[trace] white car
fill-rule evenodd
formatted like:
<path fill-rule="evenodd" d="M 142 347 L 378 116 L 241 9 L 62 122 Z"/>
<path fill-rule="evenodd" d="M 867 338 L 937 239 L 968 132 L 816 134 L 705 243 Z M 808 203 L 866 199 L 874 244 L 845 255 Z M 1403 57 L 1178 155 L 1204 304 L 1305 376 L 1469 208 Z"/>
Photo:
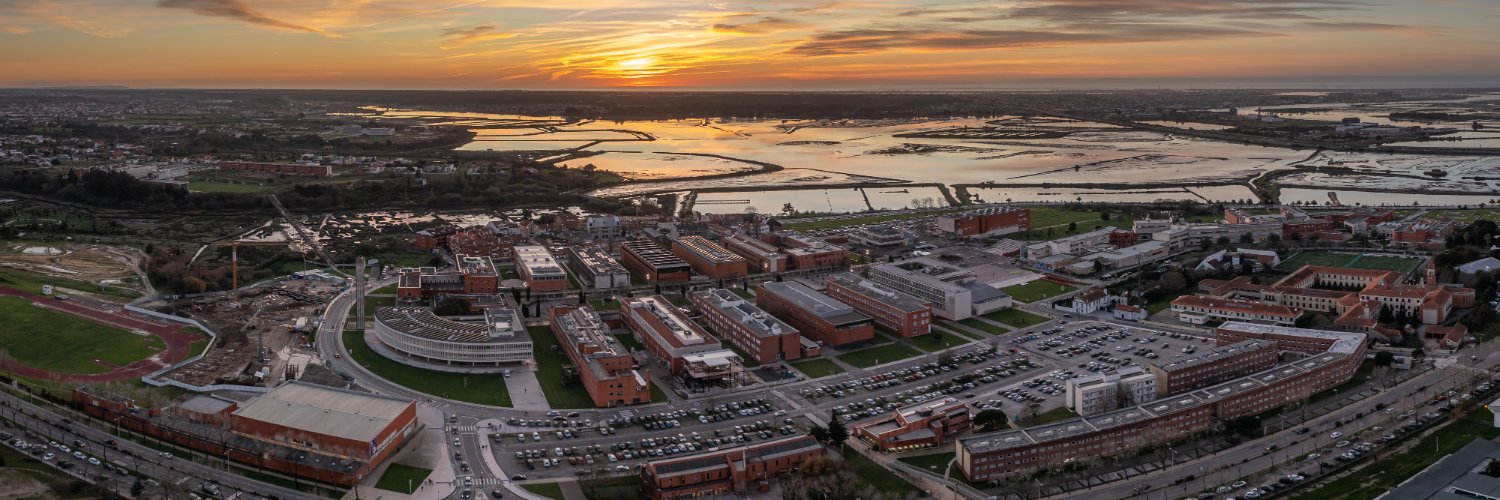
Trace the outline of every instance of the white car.
<path fill-rule="evenodd" d="M 1330 439 L 1337 439 L 1343 436 L 1343 432 L 1335 431 L 1330 434 Z"/>

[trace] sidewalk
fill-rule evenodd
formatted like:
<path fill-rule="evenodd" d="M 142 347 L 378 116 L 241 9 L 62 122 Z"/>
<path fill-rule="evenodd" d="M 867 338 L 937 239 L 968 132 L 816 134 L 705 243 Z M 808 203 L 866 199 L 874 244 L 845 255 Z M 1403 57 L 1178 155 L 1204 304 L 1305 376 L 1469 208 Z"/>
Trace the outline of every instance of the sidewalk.
<path fill-rule="evenodd" d="M 530 500 L 550 500 L 545 497 L 534 494 L 509 479 L 510 475 L 503 470 L 492 452 L 487 451 L 482 454 L 486 466 L 494 477 L 500 478 L 502 486 L 512 494 L 519 498 Z M 493 443 L 491 427 L 500 428 L 503 423 L 497 419 L 488 419 L 477 423 L 477 433 L 480 441 L 484 443 Z"/>
<path fill-rule="evenodd" d="M 448 458 L 447 438 L 444 433 L 443 414 L 439 410 L 418 405 L 417 418 L 422 427 L 408 445 L 363 479 L 358 485 L 347 492 L 343 499 L 364 498 L 374 498 L 404 500 L 422 500 L 444 498 L 455 492 L 454 480 L 456 476 L 452 463 Z M 392 463 L 432 469 L 426 484 L 414 484 L 416 489 L 410 494 L 401 492 L 378 489 L 374 487 Z"/>

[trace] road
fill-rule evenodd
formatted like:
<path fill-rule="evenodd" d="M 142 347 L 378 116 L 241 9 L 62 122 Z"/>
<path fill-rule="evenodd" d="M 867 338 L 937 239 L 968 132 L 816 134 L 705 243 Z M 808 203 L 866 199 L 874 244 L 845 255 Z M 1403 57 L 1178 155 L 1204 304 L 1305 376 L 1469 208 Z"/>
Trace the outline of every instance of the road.
<path fill-rule="evenodd" d="M 1148 498 L 1180 498 L 1209 487 L 1229 483 L 1242 476 L 1270 468 L 1276 464 L 1331 446 L 1340 439 L 1329 438 L 1330 433 L 1337 430 L 1346 434 L 1377 425 L 1393 428 L 1387 422 L 1394 416 L 1413 409 L 1420 414 L 1425 412 L 1423 403 L 1450 389 L 1467 382 L 1468 378 L 1460 375 L 1466 368 L 1456 366 L 1432 371 L 1413 378 L 1400 385 L 1308 421 L 1300 426 L 1312 429 L 1306 435 L 1295 434 L 1296 428 L 1290 428 L 1209 456 L 1129 480 L 1114 483 L 1087 491 L 1076 491 L 1058 497 L 1079 498 L 1123 498 L 1138 495 Z M 1500 353 L 1491 353 L 1474 364 L 1474 369 L 1489 370 L 1500 364 Z M 1392 414 L 1374 410 L 1377 404 L 1397 408 Z M 1173 486 L 1173 482 L 1190 475 L 1197 479 Z M 1280 450 L 1268 453 L 1265 449 L 1272 443 L 1279 444 Z M 1150 491 L 1142 496 L 1136 490 L 1144 485 L 1149 485 Z M 1334 425 L 1339 420 L 1347 422 L 1341 426 Z M 1316 469 L 1315 463 L 1310 463 L 1308 469 Z M 1324 456 L 1319 461 L 1333 458 Z M 1355 418 L 1360 412 L 1366 415 Z M 1425 390 L 1415 390 L 1425 386 Z"/>
<path fill-rule="evenodd" d="M 4 404 L 4 414 L 22 426 L 59 443 L 71 443 L 76 440 L 83 442 L 82 449 L 108 462 L 129 465 L 133 473 L 154 478 L 164 484 L 171 483 L 195 492 L 208 479 L 216 480 L 220 484 L 221 498 L 252 499 L 273 497 L 284 499 L 312 499 L 317 497 L 307 493 L 229 473 L 222 469 L 179 458 L 166 458 L 155 450 L 127 439 L 117 438 L 108 432 L 84 424 L 85 421 L 99 422 L 86 417 L 77 415 L 66 415 L 78 422 L 68 424 L 63 422 L 64 415 L 5 392 L 0 392 L 0 404 Z M 94 473 L 100 472 L 85 463 L 80 466 Z M 115 439 L 119 445 L 112 449 L 107 443 Z M 123 486 L 128 491 L 129 483 Z"/>

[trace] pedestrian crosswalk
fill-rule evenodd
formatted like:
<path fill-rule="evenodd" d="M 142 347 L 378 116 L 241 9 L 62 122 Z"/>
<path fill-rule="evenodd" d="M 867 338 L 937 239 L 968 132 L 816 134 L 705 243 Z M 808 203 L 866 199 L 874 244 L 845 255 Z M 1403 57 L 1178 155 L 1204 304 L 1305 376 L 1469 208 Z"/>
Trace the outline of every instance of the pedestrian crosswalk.
<path fill-rule="evenodd" d="M 447 427 L 451 433 L 456 427 L 457 432 L 464 433 L 472 433 L 477 432 L 478 426 L 476 425 L 453 425 Z"/>
<path fill-rule="evenodd" d="M 493 477 L 475 477 L 472 482 L 477 486 L 483 486 L 498 485 L 503 483 L 499 478 Z"/>

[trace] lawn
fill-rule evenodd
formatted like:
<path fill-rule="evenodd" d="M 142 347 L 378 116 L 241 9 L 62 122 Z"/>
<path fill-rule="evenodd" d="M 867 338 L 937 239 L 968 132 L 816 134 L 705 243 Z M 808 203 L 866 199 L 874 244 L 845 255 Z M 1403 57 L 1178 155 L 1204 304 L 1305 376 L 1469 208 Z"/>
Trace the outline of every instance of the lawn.
<path fill-rule="evenodd" d="M 391 307 L 396 305 L 396 297 L 373 297 L 367 296 L 365 299 L 365 310 L 366 320 L 373 320 L 377 307 Z M 351 305 L 348 315 L 348 319 L 352 321 L 356 319 L 357 309 Z"/>
<path fill-rule="evenodd" d="M 1037 415 L 1028 419 L 1023 420 L 1020 424 L 1024 427 L 1038 426 L 1054 422 L 1075 418 L 1079 416 L 1064 405 L 1054 409 Z"/>
<path fill-rule="evenodd" d="M 845 372 L 842 368 L 831 360 L 819 357 L 790 362 L 789 364 L 809 378 L 818 378 Z"/>
<path fill-rule="evenodd" d="M 633 334 L 627 333 L 626 334 L 616 335 L 616 337 L 623 346 L 633 350 L 645 350 L 644 346 L 640 341 L 636 340 Z"/>
<path fill-rule="evenodd" d="M 1389 270 L 1405 273 L 1409 272 L 1421 264 L 1422 260 L 1417 258 L 1341 253 L 1318 251 L 1303 251 L 1283 260 L 1281 264 L 1276 266 L 1276 270 L 1290 272 L 1306 265 L 1317 265 L 1354 268 Z"/>
<path fill-rule="evenodd" d="M 585 497 L 590 500 L 601 500 L 634 499 L 642 497 L 641 493 L 644 483 L 639 475 L 627 475 L 600 479 L 580 481 L 580 487 L 583 491 Z"/>
<path fill-rule="evenodd" d="M 1072 234 L 1078 234 L 1093 230 L 1098 227 L 1132 228 L 1133 222 L 1129 216 L 1114 212 L 1110 213 L 1110 220 L 1101 220 L 1101 211 L 1077 211 L 1045 206 L 1031 206 L 1030 211 L 1032 228 L 1029 232 L 1007 235 L 1009 238 L 1026 241 L 1058 238 Z M 1077 223 L 1077 229 L 1072 233 L 1067 232 L 1068 223 Z M 1049 236 L 1047 231 L 1050 227 L 1053 233 Z"/>
<path fill-rule="evenodd" d="M 0 285 L 9 285 L 18 289 L 38 294 L 42 293 L 42 284 L 49 284 L 59 287 L 117 297 L 132 299 L 140 297 L 141 293 L 130 289 L 107 287 L 103 287 L 97 284 L 63 278 L 56 278 L 12 268 L 6 268 L 0 267 Z"/>
<path fill-rule="evenodd" d="M 1459 419 L 1446 425 L 1408 450 L 1366 465 L 1359 470 L 1316 489 L 1306 491 L 1294 496 L 1298 498 L 1325 498 L 1358 499 L 1374 498 L 1386 493 L 1387 489 L 1413 476 L 1437 461 L 1467 445 L 1475 439 L 1492 439 L 1500 435 L 1500 430 L 1493 426 L 1492 413 L 1482 408 L 1475 408 Z"/>
<path fill-rule="evenodd" d="M 851 450 L 844 455 L 846 464 L 861 478 L 868 482 L 882 493 L 891 495 L 896 498 L 904 498 L 919 493 L 918 489 L 913 485 L 894 473 L 882 467 L 866 456 Z"/>
<path fill-rule="evenodd" d="M 878 214 L 802 222 L 798 222 L 794 219 L 790 219 L 782 226 L 786 229 L 805 230 L 816 230 L 849 227 L 860 225 L 873 224 L 935 216 L 963 211 L 967 209 L 954 209 L 932 211 Z"/>
<path fill-rule="evenodd" d="M 278 186 L 274 185 L 267 185 L 251 183 L 237 183 L 214 181 L 194 180 L 189 182 L 188 189 L 192 192 L 217 193 L 265 194 L 278 190 Z"/>
<path fill-rule="evenodd" d="M 539 483 L 521 484 L 523 488 L 535 494 L 556 500 L 564 500 L 565 498 L 559 483 Z"/>
<path fill-rule="evenodd" d="M 982 320 L 974 318 L 969 318 L 956 322 L 965 326 L 995 335 L 1007 333 L 1005 328 L 991 324 Z"/>
<path fill-rule="evenodd" d="M 361 333 L 354 331 L 344 331 L 343 341 L 353 360 L 368 370 L 389 381 L 421 392 L 467 402 L 495 406 L 508 407 L 512 405 L 504 378 L 497 374 L 467 375 L 459 373 L 441 372 L 407 365 L 379 354 L 366 344 Z"/>
<path fill-rule="evenodd" d="M 1038 279 L 1024 284 L 1005 287 L 1001 290 L 1012 297 L 1016 301 L 1029 303 L 1038 301 L 1073 291 L 1075 287 L 1065 285 L 1042 279 Z"/>
<path fill-rule="evenodd" d="M 431 473 L 431 469 L 420 468 L 396 463 L 392 463 L 378 481 L 375 487 L 383 490 L 410 494 L 412 490 L 408 490 L 409 485 L 413 489 L 420 485 Z"/>
<path fill-rule="evenodd" d="M 393 295 L 397 293 L 399 283 L 392 283 L 382 287 L 369 292 L 370 295 L 381 294 L 386 294 Z"/>
<path fill-rule="evenodd" d="M 537 365 L 536 376 L 549 404 L 553 408 L 594 408 L 594 402 L 582 385 L 565 386 L 563 382 L 563 374 L 565 367 L 573 365 L 562 350 L 550 329 L 545 326 L 528 327 L 534 348 L 534 355 Z"/>
<path fill-rule="evenodd" d="M 892 343 L 850 352 L 837 356 L 839 360 L 857 367 L 866 368 L 880 364 L 921 356 L 923 354 L 912 348 L 898 343 Z"/>
<path fill-rule="evenodd" d="M 0 350 L 17 361 L 31 367 L 55 372 L 80 374 L 107 373 L 115 367 L 123 366 L 159 353 L 165 349 L 165 342 L 157 336 L 143 336 L 89 320 L 32 305 L 31 301 L 18 297 L 0 297 L 0 317 L 5 318 L 6 327 L 0 330 Z"/>
<path fill-rule="evenodd" d="M 958 333 L 950 333 L 941 331 L 934 329 L 931 333 L 911 338 L 909 340 L 914 346 L 927 352 L 933 352 L 941 350 L 964 345 L 973 341 L 973 339 Z"/>
<path fill-rule="evenodd" d="M 1457 222 L 1471 223 L 1477 220 L 1483 220 L 1500 221 L 1500 209 L 1472 209 L 1470 210 L 1452 210 L 1430 211 L 1423 217 L 1434 219 L 1441 217 L 1446 217 Z"/>
<path fill-rule="evenodd" d="M 1018 309 L 1010 308 L 982 315 L 983 318 L 1017 328 L 1022 328 L 1032 326 L 1046 322 L 1049 318 Z"/>

